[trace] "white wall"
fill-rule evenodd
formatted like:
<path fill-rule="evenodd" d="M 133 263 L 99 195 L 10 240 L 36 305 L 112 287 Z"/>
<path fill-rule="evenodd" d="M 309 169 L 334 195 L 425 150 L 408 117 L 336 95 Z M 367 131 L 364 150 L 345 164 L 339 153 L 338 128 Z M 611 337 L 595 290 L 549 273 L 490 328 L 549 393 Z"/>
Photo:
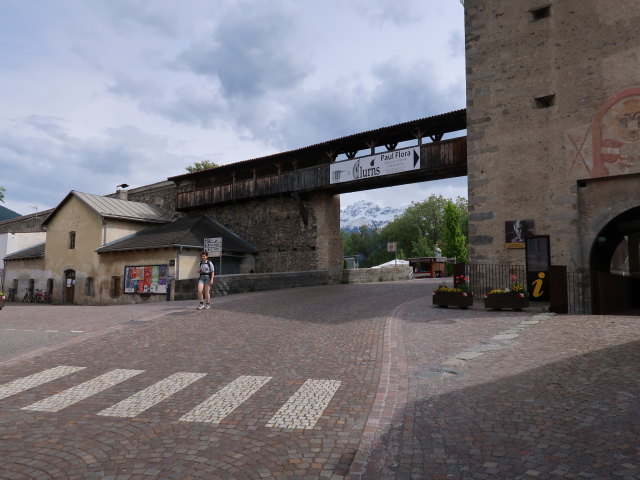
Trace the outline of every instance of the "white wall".
<path fill-rule="evenodd" d="M 4 233 L 0 234 L 0 269 L 4 269 L 4 263 L 3 258 L 7 255 L 36 245 L 45 242 L 46 236 L 46 232 L 35 232 L 31 233 Z"/>

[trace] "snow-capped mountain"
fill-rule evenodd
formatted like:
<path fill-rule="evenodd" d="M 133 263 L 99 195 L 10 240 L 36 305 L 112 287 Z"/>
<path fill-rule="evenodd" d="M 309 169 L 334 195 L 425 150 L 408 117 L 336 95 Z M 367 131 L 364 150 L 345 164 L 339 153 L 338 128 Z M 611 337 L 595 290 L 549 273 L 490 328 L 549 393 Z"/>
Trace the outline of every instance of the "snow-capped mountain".
<path fill-rule="evenodd" d="M 375 228 L 382 227 L 395 219 L 394 218 L 404 212 L 402 209 L 387 207 L 383 207 L 367 201 L 362 200 L 347 206 L 347 207 L 341 210 L 340 220 L 341 230 L 350 232 L 357 231 L 360 226 L 365 225 Z"/>

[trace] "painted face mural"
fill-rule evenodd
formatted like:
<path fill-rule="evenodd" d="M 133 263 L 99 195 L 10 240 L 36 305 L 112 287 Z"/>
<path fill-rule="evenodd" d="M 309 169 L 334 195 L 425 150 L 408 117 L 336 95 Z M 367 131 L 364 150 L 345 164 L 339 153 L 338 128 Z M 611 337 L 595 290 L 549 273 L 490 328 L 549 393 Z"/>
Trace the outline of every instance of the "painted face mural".
<path fill-rule="evenodd" d="M 640 97 L 632 97 L 622 102 L 622 105 L 614 109 L 614 131 L 617 137 L 624 142 L 630 142 L 634 143 L 640 141 L 640 130 L 639 126 L 640 120 Z"/>
<path fill-rule="evenodd" d="M 592 167 L 589 172 L 591 177 L 599 177 L 631 173 L 640 171 L 640 88 L 634 88 L 620 92 L 606 102 L 596 114 L 591 127 L 593 147 L 593 154 Z"/>

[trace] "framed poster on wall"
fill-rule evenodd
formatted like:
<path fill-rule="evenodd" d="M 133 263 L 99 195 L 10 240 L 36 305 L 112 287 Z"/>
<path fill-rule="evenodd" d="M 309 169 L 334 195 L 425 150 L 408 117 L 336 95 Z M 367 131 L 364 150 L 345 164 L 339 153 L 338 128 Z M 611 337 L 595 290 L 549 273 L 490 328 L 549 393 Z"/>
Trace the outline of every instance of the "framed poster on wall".
<path fill-rule="evenodd" d="M 523 219 L 519 220 L 505 221 L 505 244 L 506 248 L 525 248 L 525 239 L 530 236 L 533 236 L 535 232 L 534 224 L 534 220 L 530 219 Z"/>
<path fill-rule="evenodd" d="M 165 264 L 161 265 L 147 265 L 125 266 L 124 271 L 124 293 L 166 294 L 167 288 L 168 265 Z"/>

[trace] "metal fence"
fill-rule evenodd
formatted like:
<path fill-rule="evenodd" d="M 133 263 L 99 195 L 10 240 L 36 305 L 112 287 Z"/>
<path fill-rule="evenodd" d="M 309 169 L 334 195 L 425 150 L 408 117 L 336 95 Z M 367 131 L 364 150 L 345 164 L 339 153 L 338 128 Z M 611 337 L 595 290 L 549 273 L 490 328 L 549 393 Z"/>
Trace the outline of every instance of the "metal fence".
<path fill-rule="evenodd" d="M 567 272 L 568 302 L 569 314 L 591 314 L 591 289 L 590 272 Z"/>
<path fill-rule="evenodd" d="M 481 296 L 493 289 L 500 288 L 504 289 L 513 283 L 513 276 L 515 275 L 520 283 L 526 283 L 526 267 L 522 265 L 477 264 L 467 264 L 466 269 L 467 281 L 471 291 L 477 296 Z"/>
<path fill-rule="evenodd" d="M 465 271 L 469 287 L 473 294 L 480 297 L 491 290 L 497 288 L 507 288 L 513 281 L 514 275 L 518 282 L 526 284 L 526 265 L 478 264 L 466 264 Z M 591 314 L 591 296 L 590 277 L 589 273 L 577 272 L 567 272 L 567 293 L 569 314 Z"/>

